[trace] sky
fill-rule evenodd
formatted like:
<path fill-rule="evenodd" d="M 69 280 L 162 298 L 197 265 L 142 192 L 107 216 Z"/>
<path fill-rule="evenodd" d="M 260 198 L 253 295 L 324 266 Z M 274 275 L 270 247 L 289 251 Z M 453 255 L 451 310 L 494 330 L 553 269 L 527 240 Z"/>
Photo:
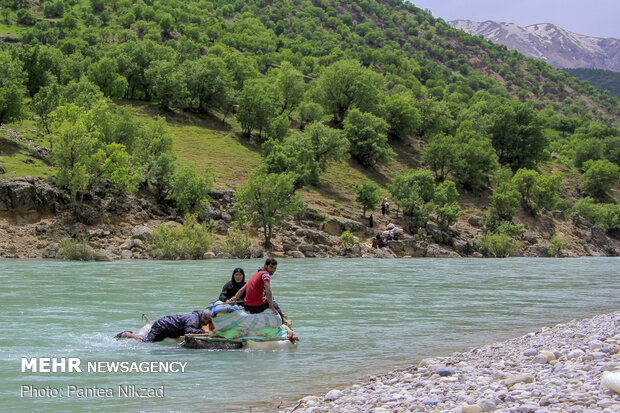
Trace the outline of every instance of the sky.
<path fill-rule="evenodd" d="M 511 23 L 523 26 L 540 23 L 550 23 L 572 32 L 598 37 L 609 37 L 620 38 L 620 0 L 408 0 L 421 9 L 429 9 L 434 17 L 439 17 L 447 21 L 459 19 L 465 19 L 482 22 L 488 20 Z"/>

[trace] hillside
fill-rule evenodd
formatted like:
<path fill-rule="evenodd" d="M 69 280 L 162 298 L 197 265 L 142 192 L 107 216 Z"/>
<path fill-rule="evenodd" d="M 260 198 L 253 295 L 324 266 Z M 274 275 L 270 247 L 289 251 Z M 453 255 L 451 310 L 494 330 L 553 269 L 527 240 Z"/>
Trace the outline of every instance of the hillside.
<path fill-rule="evenodd" d="M 336 218 L 338 229 L 326 231 L 337 236 L 348 228 L 369 245 L 372 236 L 392 221 L 406 229 L 406 245 L 397 255 L 494 255 L 547 253 L 553 238 L 573 255 L 613 253 L 618 191 L 618 99 L 547 65 L 456 29 L 411 4 L 399 1 L 247 1 L 73 2 L 58 0 L 15 4 L 3 9 L 0 36 L 5 39 L 0 58 L 7 75 L 0 81 L 8 104 L 0 109 L 0 164 L 7 177 L 40 176 L 68 195 L 69 207 L 57 207 L 69 222 L 73 216 L 89 225 L 118 222 L 138 226 L 143 219 L 149 226 L 194 213 L 202 220 L 213 218 L 218 229 L 216 245 L 226 242 L 244 215 L 254 226 L 245 227 L 257 245 L 274 226 L 297 234 L 293 239 L 276 230 L 272 240 L 277 252 L 319 256 L 327 251 L 301 244 L 334 245 L 334 239 L 311 235 Z M 252 184 L 285 204 L 299 196 L 308 207 L 300 212 L 292 203 L 288 216 L 257 225 L 259 212 L 252 212 Z M 367 229 L 358 191 L 365 184 L 375 193 L 368 205 L 377 222 L 376 229 Z M 393 213 L 379 218 L 378 202 L 389 196 Z M 572 214 L 587 216 L 586 230 L 572 230 Z M 604 230 L 598 246 L 590 248 L 592 225 Z M 99 212 L 97 220 L 84 216 L 81 205 Z M 4 201 L 8 225 L 15 221 L 8 201 Z M 116 201 L 132 195 L 139 197 L 120 208 Z M 203 200 L 211 187 L 212 205 L 205 210 Z M 71 231 L 50 236 L 50 242 L 64 236 L 79 237 Z M 102 233 L 128 234 L 108 227 Z M 562 210 L 548 221 L 549 210 Z M 7 183 L 7 189 L 27 184 Z M 501 242 L 509 249 L 493 250 Z M 113 240 L 120 247 L 122 236 Z"/>
<path fill-rule="evenodd" d="M 482 36 L 489 41 L 504 45 L 512 50 L 517 50 L 525 55 L 544 61 L 557 68 L 578 68 L 601 69 L 620 72 L 620 40 L 613 38 L 600 38 L 571 32 L 550 23 L 535 24 L 524 27 L 519 26 L 513 23 L 499 23 L 491 21 L 479 22 L 468 20 L 455 20 L 449 22 L 453 27 L 461 29 L 473 35 Z"/>
<path fill-rule="evenodd" d="M 607 70 L 595 69 L 565 69 L 569 74 L 581 80 L 587 81 L 596 88 L 608 90 L 611 94 L 613 96 L 620 98 L 620 72 L 615 72 Z"/>

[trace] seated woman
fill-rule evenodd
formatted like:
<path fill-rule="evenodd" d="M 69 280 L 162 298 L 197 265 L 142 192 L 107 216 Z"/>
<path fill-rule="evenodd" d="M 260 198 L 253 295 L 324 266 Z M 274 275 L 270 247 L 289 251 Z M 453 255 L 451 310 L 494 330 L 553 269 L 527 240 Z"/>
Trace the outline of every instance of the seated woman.
<path fill-rule="evenodd" d="M 242 268 L 238 267 L 233 270 L 232 277 L 231 281 L 227 282 L 223 287 L 222 291 L 219 297 L 219 301 L 225 302 L 232 297 L 246 284 L 245 279 L 245 274 Z M 245 296 L 245 293 L 238 299 L 243 300 Z"/>

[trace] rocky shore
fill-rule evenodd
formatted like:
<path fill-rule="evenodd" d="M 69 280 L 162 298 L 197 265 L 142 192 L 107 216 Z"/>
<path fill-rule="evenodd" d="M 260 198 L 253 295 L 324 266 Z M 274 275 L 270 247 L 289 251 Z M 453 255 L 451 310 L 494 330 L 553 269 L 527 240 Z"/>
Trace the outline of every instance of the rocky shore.
<path fill-rule="evenodd" d="M 323 396 L 307 396 L 282 411 L 287 413 L 352 412 L 394 413 L 399 412 L 450 412 L 467 413 L 484 412 L 511 413 L 580 412 L 595 413 L 620 412 L 620 394 L 601 386 L 603 372 L 620 372 L 620 310 L 613 313 L 545 328 L 518 338 L 473 349 L 464 353 L 455 353 L 450 356 L 426 359 L 405 369 L 371 377 L 365 382 L 343 389 L 333 389 Z"/>
<path fill-rule="evenodd" d="M 106 260 L 127 259 L 149 259 L 148 244 L 153 230 L 160 224 L 175 226 L 184 221 L 172 209 L 157 203 L 145 193 L 120 198 L 114 197 L 103 188 L 96 189 L 78 205 L 71 203 L 65 194 L 41 179 L 24 177 L 5 180 L 0 179 L 0 258 L 57 258 L 59 241 L 66 238 L 85 241 L 96 256 Z M 404 234 L 397 240 L 392 240 L 389 249 L 370 249 L 372 238 L 393 223 L 402 228 L 407 224 L 401 214 L 374 214 L 374 227 L 351 206 L 337 206 L 318 201 L 307 207 L 302 214 L 284 223 L 274 234 L 272 251 L 262 251 L 262 234 L 255 230 L 249 232 L 253 245 L 249 252 L 252 257 L 260 257 L 264 254 L 280 257 L 303 258 L 349 257 L 355 258 L 432 257 L 483 257 L 477 242 L 484 232 L 484 217 L 476 215 L 462 215 L 459 222 L 448 229 L 442 229 L 430 221 L 414 235 Z M 523 228 L 518 243 L 522 246 L 510 256 L 550 257 L 551 240 L 557 235 L 565 244 L 561 251 L 555 254 L 564 257 L 593 256 L 618 256 L 620 252 L 620 239 L 617 234 L 609 234 L 578 215 L 567 219 L 562 211 L 542 211 L 536 218 L 525 214 L 515 219 Z M 234 191 L 212 189 L 210 205 L 199 217 L 199 221 L 212 222 L 217 239 L 211 251 L 205 251 L 204 258 L 233 258 L 221 246 L 226 239 L 234 218 Z M 345 230 L 353 233 L 360 241 L 355 245 L 345 249 L 338 238 Z"/>

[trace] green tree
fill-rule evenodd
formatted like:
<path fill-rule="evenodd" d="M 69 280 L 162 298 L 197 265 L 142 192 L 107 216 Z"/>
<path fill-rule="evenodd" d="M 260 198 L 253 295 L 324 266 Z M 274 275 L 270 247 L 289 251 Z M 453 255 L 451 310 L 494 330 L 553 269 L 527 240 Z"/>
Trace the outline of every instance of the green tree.
<path fill-rule="evenodd" d="M 379 193 L 379 187 L 374 183 L 365 179 L 363 182 L 355 187 L 355 193 L 357 194 L 356 201 L 362 205 L 363 209 L 363 216 L 366 217 L 366 210 L 368 209 L 372 210 L 378 205 L 381 199 L 381 195 Z"/>
<path fill-rule="evenodd" d="M 303 203 L 295 193 L 294 184 L 295 177 L 290 174 L 266 174 L 258 172 L 251 175 L 235 193 L 236 202 L 235 207 L 238 214 L 246 217 L 253 227 L 263 229 L 265 248 L 271 248 L 271 242 L 274 227 L 280 226 L 288 217 L 297 213 L 301 210 Z"/>
<path fill-rule="evenodd" d="M 620 180 L 620 176 L 619 167 L 605 159 L 596 161 L 590 160 L 586 161 L 583 166 L 585 170 L 584 174 L 582 176 L 584 183 L 584 188 L 587 193 L 599 199 L 604 197 L 613 186 L 618 184 Z"/>
<path fill-rule="evenodd" d="M 460 208 L 457 199 L 459 195 L 454 182 L 446 180 L 435 188 L 434 198 L 435 210 L 437 218 L 437 223 L 441 229 L 446 229 L 458 221 L 460 214 Z"/>
<path fill-rule="evenodd" d="M 59 187 L 67 190 L 73 200 L 81 200 L 84 194 L 88 192 L 93 181 L 95 168 L 92 159 L 98 148 L 98 143 L 87 130 L 82 120 L 78 118 L 75 120 L 69 119 L 61 123 L 57 130 L 49 138 L 53 142 L 50 157 L 56 168 L 55 173 L 56 182 Z"/>
<path fill-rule="evenodd" d="M 373 166 L 379 162 L 389 162 L 395 153 L 387 146 L 387 135 L 386 137 L 387 126 L 386 122 L 382 119 L 375 116 L 370 113 L 364 113 L 356 108 L 352 108 L 349 112 L 343 123 L 344 135 L 350 143 L 350 151 L 352 156 L 365 166 Z"/>
<path fill-rule="evenodd" d="M 339 123 L 343 122 L 350 108 L 355 105 L 359 109 L 363 111 L 374 111 L 379 101 L 379 95 L 382 82 L 381 76 L 371 70 L 363 68 L 359 62 L 354 60 L 341 60 L 334 63 L 325 69 L 317 81 L 317 87 L 319 98 L 325 109 L 334 116 L 335 121 Z"/>
<path fill-rule="evenodd" d="M 113 58 L 104 57 L 90 66 L 88 70 L 88 76 L 91 81 L 98 86 L 104 95 L 112 99 L 120 99 L 125 96 L 128 86 L 127 79 L 118 73 L 118 64 Z"/>
<path fill-rule="evenodd" d="M 241 124 L 242 132 L 249 136 L 253 130 L 259 129 L 259 138 L 262 138 L 262 131 L 268 125 L 270 120 L 274 118 L 277 113 L 277 108 L 281 106 L 281 97 L 277 88 L 272 84 L 262 79 L 261 80 L 251 81 L 246 83 L 238 98 L 239 110 L 238 108 L 237 118 Z"/>
<path fill-rule="evenodd" d="M 65 103 L 70 103 L 84 108 L 89 109 L 104 97 L 103 94 L 96 85 L 91 82 L 84 76 L 80 80 L 79 82 L 72 81 L 67 84 L 62 93 L 63 97 L 62 98 Z"/>
<path fill-rule="evenodd" d="M 605 147 L 604 143 L 600 140 L 596 138 L 589 138 L 584 140 L 580 140 L 577 144 L 575 148 L 575 166 L 580 169 L 586 161 L 591 160 L 596 160 L 603 159 L 604 155 Z"/>
<path fill-rule="evenodd" d="M 300 129 L 303 130 L 307 124 L 312 122 L 319 121 L 323 118 L 323 111 L 322 107 L 318 104 L 314 102 L 304 102 L 299 105 L 300 123 Z"/>
<path fill-rule="evenodd" d="M 297 139 L 291 139 L 283 145 L 271 139 L 263 144 L 263 159 L 261 163 L 261 170 L 268 174 L 288 173 L 289 175 L 294 176 L 294 186 L 296 190 L 310 184 L 317 184 L 319 180 L 320 169 L 319 164 L 314 158 L 314 154 L 311 149 L 303 145 Z"/>
<path fill-rule="evenodd" d="M 297 70 L 288 62 L 283 62 L 280 68 L 277 72 L 276 78 L 277 82 L 277 87 L 279 88 L 282 99 L 281 114 L 285 113 L 288 115 L 299 105 L 303 97 L 305 86 L 301 72 Z"/>
<path fill-rule="evenodd" d="M 457 146 L 457 158 L 454 165 L 453 174 L 457 184 L 465 188 L 472 190 L 482 189 L 489 184 L 489 177 L 498 167 L 497 155 L 490 140 L 475 132 L 471 121 L 463 121 L 459 127 L 456 134 Z"/>
<path fill-rule="evenodd" d="M 201 174 L 197 174 L 193 165 L 186 165 L 176 169 L 170 180 L 170 189 L 167 198 L 175 203 L 176 208 L 180 213 L 184 214 L 188 213 L 192 214 L 198 212 L 209 204 L 209 200 L 208 196 L 214 181 L 211 172 L 207 169 Z"/>
<path fill-rule="evenodd" d="M 233 98 L 234 90 L 234 83 L 233 78 L 228 69 L 225 61 L 221 57 L 213 56 L 203 56 L 197 60 L 184 62 L 183 66 L 187 82 L 187 87 L 192 108 L 205 112 L 212 110 L 225 110 L 227 106 Z"/>
<path fill-rule="evenodd" d="M 495 212 L 500 219 L 508 221 L 511 221 L 513 217 L 516 213 L 520 203 L 521 195 L 519 191 L 509 182 L 500 182 L 491 195 L 491 203 Z"/>
<path fill-rule="evenodd" d="M 437 101 L 433 99 L 421 99 L 416 102 L 416 106 L 420 113 L 422 121 L 419 130 L 420 136 L 432 136 L 439 133 L 446 133 L 451 131 L 453 124 L 452 116 L 446 103 L 442 101 Z"/>
<path fill-rule="evenodd" d="M 410 94 L 400 93 L 388 97 L 384 106 L 385 119 L 389 127 L 388 132 L 388 136 L 394 138 L 401 138 L 417 131 L 420 127 L 422 123 L 422 119 L 419 109 L 414 106 L 413 98 Z"/>
<path fill-rule="evenodd" d="M 409 228 L 412 233 L 416 233 L 418 229 L 426 224 L 434 207 L 433 203 L 435 192 L 434 178 L 430 170 L 418 169 L 420 170 L 411 170 L 405 174 L 399 174 L 395 176 L 393 183 L 389 188 L 393 199 L 399 205 L 407 219 Z"/>
<path fill-rule="evenodd" d="M 460 146 L 457 139 L 453 136 L 444 134 L 438 134 L 431 138 L 428 146 L 423 150 L 422 157 L 423 161 L 428 165 L 438 182 L 443 182 L 449 174 L 456 170 L 457 164 L 460 160 L 460 155 L 459 150 Z"/>
<path fill-rule="evenodd" d="M 50 134 L 49 121 L 49 114 L 61 104 L 61 89 L 53 76 L 49 85 L 40 88 L 37 94 L 33 97 L 31 105 L 33 110 L 39 117 L 39 123 L 40 127 L 46 134 Z"/>
<path fill-rule="evenodd" d="M 514 102 L 497 108 L 493 116 L 493 122 L 489 130 L 493 146 L 496 150 L 501 164 L 510 166 L 514 172 L 521 168 L 534 168 L 538 163 L 548 157 L 547 147 L 548 141 L 542 130 L 542 121 L 536 112 L 526 103 Z"/>
<path fill-rule="evenodd" d="M 331 128 L 319 122 L 313 122 L 307 126 L 302 134 L 297 136 L 297 138 L 302 146 L 310 148 L 314 154 L 314 158 L 319 164 L 321 171 L 325 171 L 329 162 L 336 162 L 347 158 L 350 144 L 348 140 L 342 136 L 341 131 Z"/>
<path fill-rule="evenodd" d="M 0 124 L 1 124 L 22 118 L 25 113 L 24 101 L 27 90 L 23 83 L 24 73 L 20 61 L 13 59 L 8 51 L 0 51 L 0 67 L 2 67 L 2 76 L 0 76 Z"/>
<path fill-rule="evenodd" d="M 97 179 L 108 183 L 112 192 L 117 195 L 122 195 L 134 193 L 137 189 L 142 177 L 137 172 L 133 171 L 129 160 L 129 156 L 126 151 L 124 145 L 117 143 L 110 143 L 93 155 L 93 164 L 97 169 Z"/>
<path fill-rule="evenodd" d="M 189 93 L 187 89 L 187 85 L 185 73 L 179 67 L 175 62 L 162 60 L 158 60 L 151 63 L 144 75 L 146 80 L 149 85 L 149 90 L 154 101 L 162 105 L 165 109 L 178 108 L 182 109 L 188 107 L 189 103 Z"/>

